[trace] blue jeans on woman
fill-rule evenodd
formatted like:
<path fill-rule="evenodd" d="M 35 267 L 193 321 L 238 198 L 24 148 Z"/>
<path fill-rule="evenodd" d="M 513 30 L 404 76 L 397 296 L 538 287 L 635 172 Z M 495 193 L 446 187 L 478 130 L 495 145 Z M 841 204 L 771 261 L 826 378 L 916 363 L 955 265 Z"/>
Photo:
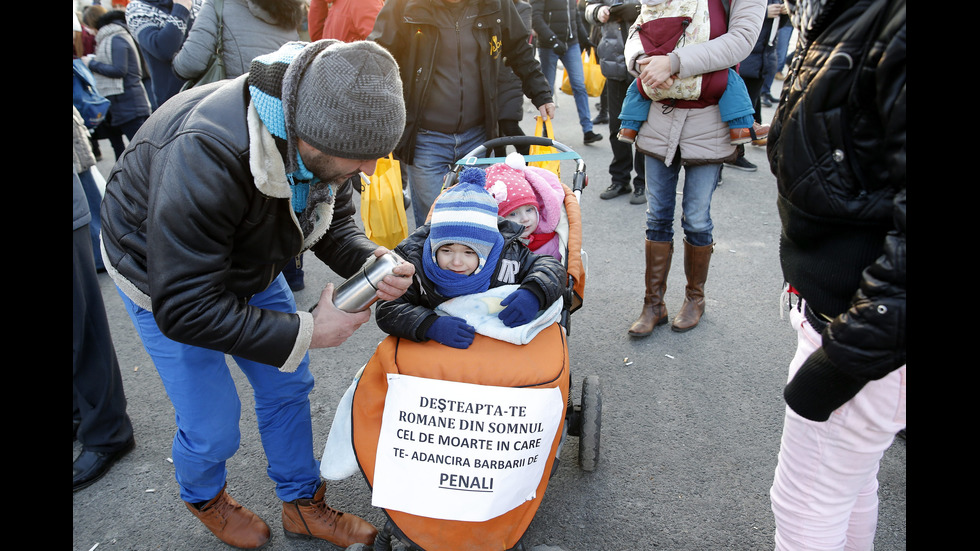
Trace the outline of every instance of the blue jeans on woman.
<path fill-rule="evenodd" d="M 684 166 L 684 180 L 682 200 L 682 226 L 686 240 L 693 246 L 705 246 L 713 243 L 713 225 L 710 214 L 711 199 L 720 175 L 721 164 Z M 676 162 L 668 166 L 658 159 L 649 156 L 645 158 L 646 178 L 647 220 L 646 236 L 649 241 L 673 241 L 676 198 L 676 192 L 681 164 Z"/>
<path fill-rule="evenodd" d="M 239 449 L 241 404 L 236 386 L 222 352 L 179 343 L 168 338 L 160 332 L 152 313 L 140 307 L 120 291 L 120 295 L 141 340 L 152 359 L 175 410 L 177 429 L 172 448 L 172 457 L 181 498 L 188 503 L 202 503 L 218 495 L 226 481 L 226 461 Z M 268 463 L 266 472 L 276 484 L 276 493 L 283 502 L 312 497 L 319 484 L 319 466 L 314 455 L 309 395 L 314 385 L 307 354 L 294 373 L 281 372 L 275 367 L 235 357 L 236 363 L 246 376 L 253 389 L 258 427 Z M 253 296 L 248 304 L 270 310 L 296 312 L 295 300 L 281 273 L 266 290 Z"/>
<path fill-rule="evenodd" d="M 450 134 L 419 128 L 416 139 L 413 163 L 409 168 L 412 203 L 416 227 L 422 226 L 434 201 L 441 191 L 445 175 L 453 168 L 456 161 L 486 141 L 486 131 L 482 124 L 459 133 Z"/>
<path fill-rule="evenodd" d="M 560 58 L 564 67 L 568 74 L 583 134 L 594 130 L 589 107 L 589 98 L 585 87 L 580 45 L 576 43 L 568 43 L 568 49 Z M 539 48 L 538 51 L 541 67 L 547 79 L 552 91 L 554 91 L 558 57 L 553 50 L 548 48 Z"/>

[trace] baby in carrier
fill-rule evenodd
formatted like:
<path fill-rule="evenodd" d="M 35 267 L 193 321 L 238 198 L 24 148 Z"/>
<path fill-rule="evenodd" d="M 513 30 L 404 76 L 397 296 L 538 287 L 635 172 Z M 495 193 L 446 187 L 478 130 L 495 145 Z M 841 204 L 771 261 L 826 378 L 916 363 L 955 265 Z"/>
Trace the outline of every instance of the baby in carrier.
<path fill-rule="evenodd" d="M 702 35 L 706 41 L 709 28 L 691 28 L 692 17 L 696 15 L 697 0 L 641 0 L 642 8 L 631 32 L 639 32 L 644 51 L 648 56 L 667 55 L 686 41 L 688 36 Z M 621 128 L 617 138 L 626 143 L 634 143 L 640 126 L 647 118 L 651 101 L 672 100 L 698 101 L 700 97 L 702 75 L 682 79 L 678 79 L 667 89 L 651 89 L 636 79 L 628 88 L 620 114 Z M 769 126 L 756 123 L 753 116 L 754 109 L 744 82 L 733 69 L 727 69 L 727 84 L 721 97 L 717 102 L 730 129 L 731 144 L 736 145 L 752 142 L 758 145 L 766 144 Z"/>

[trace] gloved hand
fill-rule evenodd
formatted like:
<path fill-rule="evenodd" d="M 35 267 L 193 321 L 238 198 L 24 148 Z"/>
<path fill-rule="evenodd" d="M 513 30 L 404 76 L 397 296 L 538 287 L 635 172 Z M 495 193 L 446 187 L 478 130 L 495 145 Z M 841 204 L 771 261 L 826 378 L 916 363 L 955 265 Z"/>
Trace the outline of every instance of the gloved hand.
<path fill-rule="evenodd" d="M 430 326 L 426 333 L 426 338 L 433 340 L 450 347 L 461 349 L 467 349 L 474 340 L 475 328 L 469 325 L 461 318 L 450 316 L 439 316 L 435 322 Z"/>
<path fill-rule="evenodd" d="M 641 7 L 639 4 L 619 4 L 609 8 L 609 20 L 612 21 L 619 20 L 631 25 L 639 15 Z"/>
<path fill-rule="evenodd" d="M 587 52 L 596 47 L 587 36 L 581 36 L 579 39 L 579 44 L 582 52 Z"/>
<path fill-rule="evenodd" d="M 503 300 L 500 304 L 505 307 L 498 315 L 502 322 L 508 327 L 516 327 L 527 323 L 532 320 L 540 308 L 539 302 L 536 296 L 526 289 L 518 289 Z"/>
<path fill-rule="evenodd" d="M 609 8 L 609 21 L 620 21 L 632 25 L 633 23 L 640 14 L 640 4 L 620 4 L 617 6 L 613 6 Z"/>
<path fill-rule="evenodd" d="M 567 46 L 564 41 L 561 40 L 555 35 L 550 39 L 547 47 L 551 48 L 555 53 L 559 57 L 563 55 L 567 50 Z"/>

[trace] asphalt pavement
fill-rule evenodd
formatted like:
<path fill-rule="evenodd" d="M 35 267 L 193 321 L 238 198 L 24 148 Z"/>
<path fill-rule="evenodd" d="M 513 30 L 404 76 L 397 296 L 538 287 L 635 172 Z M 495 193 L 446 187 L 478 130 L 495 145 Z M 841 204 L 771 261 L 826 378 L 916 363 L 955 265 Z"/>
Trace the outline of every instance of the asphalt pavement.
<path fill-rule="evenodd" d="M 643 292 L 645 206 L 628 204 L 628 195 L 604 202 L 597 195 L 609 185 L 608 127 L 595 127 L 607 140 L 584 146 L 572 97 L 559 93 L 555 130 L 558 140 L 578 151 L 586 162 L 590 183 L 582 198 L 583 240 L 589 263 L 584 307 L 572 316 L 569 338 L 573 392 L 577 402 L 583 377 L 597 375 L 602 387 L 601 452 L 597 470 L 585 473 L 577 465 L 577 439 L 568 438 L 561 452 L 561 462 L 525 539 L 525 544 L 573 551 L 636 550 L 739 550 L 772 549 L 774 525 L 768 494 L 778 454 L 784 408 L 781 394 L 796 338 L 780 305 L 781 276 L 778 259 L 779 221 L 775 201 L 775 180 L 769 171 L 764 148 L 748 146 L 747 157 L 760 168 L 752 173 L 727 169 L 712 202 L 716 244 L 706 287 L 707 311 L 699 327 L 686 333 L 673 333 L 665 325 L 643 340 L 627 337 L 627 328 L 640 311 Z M 175 415 L 153 366 L 140 343 L 110 279 L 103 273 L 100 277 L 138 446 L 99 482 L 73 495 L 73 550 L 192 550 L 225 548 L 181 503 L 170 457 Z M 281 529 L 281 504 L 267 475 L 248 382 L 231 362 L 242 402 L 241 449 L 228 463 L 228 490 L 237 500 L 263 517 L 273 530 L 270 550 L 331 549 L 328 544 L 285 539 Z M 384 336 L 372 320 L 339 348 L 312 351 L 311 368 L 318 382 L 311 396 L 315 449 L 322 450 L 341 394 Z M 906 549 L 906 441 L 897 439 L 881 462 L 879 521 L 875 549 L 887 551 Z M 327 503 L 382 526 L 384 513 L 371 507 L 371 493 L 361 476 L 328 484 Z M 306 288 L 295 295 L 300 308 L 312 307 L 326 283 L 342 280 L 308 254 Z M 683 301 L 683 254 L 675 254 L 665 300 L 672 315 Z M 102 173 L 109 174 L 112 148 L 103 141 Z M 524 129 L 531 133 L 534 114 L 527 103 Z"/>

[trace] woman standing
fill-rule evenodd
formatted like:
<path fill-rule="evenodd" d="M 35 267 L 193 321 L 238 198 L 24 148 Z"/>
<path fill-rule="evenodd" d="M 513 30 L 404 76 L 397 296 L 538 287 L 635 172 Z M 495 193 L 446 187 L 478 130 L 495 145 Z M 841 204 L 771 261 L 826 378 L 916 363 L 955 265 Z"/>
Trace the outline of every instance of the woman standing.
<path fill-rule="evenodd" d="M 98 90 L 111 102 L 106 121 L 103 124 L 108 126 L 110 141 L 117 159 L 121 156 L 125 147 L 122 135 L 131 140 L 136 132 L 151 113 L 150 100 L 142 82 L 143 75 L 137 46 L 126 25 L 125 13 L 119 10 L 114 10 L 106 13 L 96 21 L 96 47 L 94 56 L 87 56 L 84 60 L 94 76 Z"/>
<path fill-rule="evenodd" d="M 182 89 L 184 81 L 174 73 L 172 65 L 173 57 L 181 47 L 194 20 L 200 9 L 202 0 L 130 0 L 126 7 L 127 23 L 140 48 L 150 76 L 151 93 L 154 110 Z"/>
<path fill-rule="evenodd" d="M 690 39 L 667 55 L 646 56 L 638 33 L 632 33 L 626 44 L 625 55 L 629 71 L 649 87 L 668 88 L 676 78 L 701 77 L 700 97 L 695 100 L 667 100 L 652 103 L 647 120 L 640 129 L 636 141 L 636 148 L 645 155 L 647 214 L 645 253 L 646 259 L 644 304 L 640 316 L 629 328 L 629 335 L 639 337 L 650 335 L 656 326 L 667 323 L 668 313 L 663 301 L 673 250 L 676 191 L 680 169 L 685 170 L 682 202 L 684 241 L 684 265 L 687 282 L 684 304 L 672 323 L 673 331 L 688 331 L 698 324 L 705 308 L 704 287 L 714 243 L 710 204 L 723 162 L 735 159 L 735 146 L 731 145 L 728 126 L 721 118 L 718 102 L 727 85 L 727 69 L 737 64 L 750 53 L 758 37 L 765 13 L 766 0 L 690 0 L 695 15 L 688 31 L 700 25 L 702 40 Z"/>

